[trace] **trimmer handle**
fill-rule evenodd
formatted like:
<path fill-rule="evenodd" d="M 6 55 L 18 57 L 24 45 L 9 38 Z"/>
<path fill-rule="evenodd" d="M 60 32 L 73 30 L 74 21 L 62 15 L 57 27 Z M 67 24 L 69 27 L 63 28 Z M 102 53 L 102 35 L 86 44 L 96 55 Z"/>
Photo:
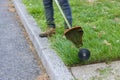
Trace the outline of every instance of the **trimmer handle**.
<path fill-rule="evenodd" d="M 69 23 L 61 7 L 58 1 L 59 0 L 55 0 L 55 2 L 59 9 L 67 25 L 69 29 L 73 27 L 69 24 Z"/>

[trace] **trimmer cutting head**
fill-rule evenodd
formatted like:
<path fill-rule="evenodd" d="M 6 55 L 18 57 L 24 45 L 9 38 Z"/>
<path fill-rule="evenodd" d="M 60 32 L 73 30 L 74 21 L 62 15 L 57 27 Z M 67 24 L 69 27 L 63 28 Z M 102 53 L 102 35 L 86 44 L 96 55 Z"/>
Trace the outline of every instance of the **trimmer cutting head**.
<path fill-rule="evenodd" d="M 80 52 L 79 50 L 78 55 L 79 59 L 85 61 L 83 60 L 88 60 L 90 57 L 90 51 L 87 49 L 80 49 Z"/>
<path fill-rule="evenodd" d="M 81 27 L 75 27 L 68 29 L 64 34 L 68 40 L 72 41 L 75 45 L 78 49 L 79 48 L 83 45 L 82 41 L 83 31 Z"/>

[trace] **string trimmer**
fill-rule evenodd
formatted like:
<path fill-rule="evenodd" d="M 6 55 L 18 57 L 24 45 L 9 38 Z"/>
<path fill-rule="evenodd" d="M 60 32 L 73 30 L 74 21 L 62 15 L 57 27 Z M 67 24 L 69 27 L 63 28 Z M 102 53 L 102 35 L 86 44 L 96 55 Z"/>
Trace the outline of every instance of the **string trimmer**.
<path fill-rule="evenodd" d="M 55 2 L 57 5 L 66 23 L 69 29 L 65 32 L 64 33 L 65 37 L 69 40 L 74 43 L 77 48 L 79 48 L 83 45 L 82 40 L 83 32 L 82 28 L 78 26 L 76 27 L 72 27 L 69 23 L 60 5 L 59 4 L 58 0 L 55 0 Z M 80 49 L 80 52 L 79 50 L 78 55 L 81 60 L 85 60 L 89 59 L 90 55 L 90 51 L 87 49 Z"/>

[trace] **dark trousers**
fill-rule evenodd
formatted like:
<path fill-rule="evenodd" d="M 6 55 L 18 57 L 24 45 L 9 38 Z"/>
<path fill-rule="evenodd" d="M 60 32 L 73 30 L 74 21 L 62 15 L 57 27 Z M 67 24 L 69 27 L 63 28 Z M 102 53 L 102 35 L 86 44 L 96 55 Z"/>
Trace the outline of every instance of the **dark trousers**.
<path fill-rule="evenodd" d="M 44 7 L 45 11 L 46 20 L 48 27 L 52 27 L 55 28 L 56 26 L 55 27 L 54 17 L 54 13 L 53 4 L 53 0 L 43 0 Z M 70 6 L 68 0 L 58 0 L 61 7 L 70 25 L 72 26 L 72 15 Z M 68 28 L 67 24 L 65 22 L 65 28 Z"/>

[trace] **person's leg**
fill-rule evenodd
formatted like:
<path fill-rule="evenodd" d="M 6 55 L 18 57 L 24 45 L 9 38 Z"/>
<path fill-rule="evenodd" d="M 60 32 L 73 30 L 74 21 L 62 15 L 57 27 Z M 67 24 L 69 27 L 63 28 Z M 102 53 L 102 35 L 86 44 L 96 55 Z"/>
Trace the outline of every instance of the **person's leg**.
<path fill-rule="evenodd" d="M 46 20 L 48 27 L 52 27 L 55 28 L 54 17 L 53 3 L 53 0 L 43 0 L 43 3 L 45 12 Z"/>
<path fill-rule="evenodd" d="M 55 34 L 55 29 L 54 16 L 53 3 L 53 1 L 51 0 L 43 0 L 43 2 L 45 13 L 47 26 L 48 27 L 47 30 L 39 35 L 41 37 L 47 37 L 53 35 L 51 34 Z"/>
<path fill-rule="evenodd" d="M 72 26 L 72 14 L 70 6 L 68 0 L 58 0 L 61 7 L 68 21 L 71 26 Z M 65 26 L 66 30 L 68 27 L 65 21 Z"/>

